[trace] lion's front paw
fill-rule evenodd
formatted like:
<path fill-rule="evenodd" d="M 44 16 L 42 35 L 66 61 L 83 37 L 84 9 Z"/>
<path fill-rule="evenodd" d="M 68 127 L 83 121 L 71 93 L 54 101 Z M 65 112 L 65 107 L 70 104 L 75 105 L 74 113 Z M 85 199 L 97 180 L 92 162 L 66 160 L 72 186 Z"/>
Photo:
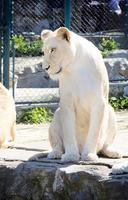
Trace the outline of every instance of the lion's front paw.
<path fill-rule="evenodd" d="M 12 148 L 14 145 L 15 144 L 14 141 L 10 142 L 7 141 L 2 144 L 2 148 Z"/>
<path fill-rule="evenodd" d="M 81 160 L 86 161 L 97 161 L 98 160 L 98 156 L 94 153 L 90 153 L 86 154 L 87 153 L 82 153 Z"/>
<path fill-rule="evenodd" d="M 80 157 L 79 153 L 66 153 L 62 155 L 61 160 L 63 162 L 75 162 L 79 161 Z"/>
<path fill-rule="evenodd" d="M 48 155 L 47 157 L 50 159 L 57 159 L 61 158 L 62 154 L 62 151 L 56 150 L 53 149 Z"/>

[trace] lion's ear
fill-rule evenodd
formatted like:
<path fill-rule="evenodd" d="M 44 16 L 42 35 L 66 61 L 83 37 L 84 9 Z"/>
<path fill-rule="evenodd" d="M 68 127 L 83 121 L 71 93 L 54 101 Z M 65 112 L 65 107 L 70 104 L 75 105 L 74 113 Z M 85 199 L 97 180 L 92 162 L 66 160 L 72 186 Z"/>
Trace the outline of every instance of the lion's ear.
<path fill-rule="evenodd" d="M 61 28 L 57 29 L 57 36 L 61 37 L 63 39 L 68 40 L 66 41 L 70 42 L 70 32 L 67 28 L 63 27 L 59 27 Z"/>
<path fill-rule="evenodd" d="M 47 38 L 52 32 L 51 30 L 45 29 L 47 30 L 43 30 L 41 33 L 41 39 L 43 40 Z"/>

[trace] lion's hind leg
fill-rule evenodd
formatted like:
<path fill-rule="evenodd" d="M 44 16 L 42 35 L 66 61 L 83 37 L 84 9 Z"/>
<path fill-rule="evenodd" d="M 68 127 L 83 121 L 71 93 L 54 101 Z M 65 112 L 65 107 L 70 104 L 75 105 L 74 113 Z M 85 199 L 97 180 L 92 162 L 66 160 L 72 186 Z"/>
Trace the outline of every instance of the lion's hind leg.
<path fill-rule="evenodd" d="M 121 158 L 122 156 L 120 151 L 114 147 L 113 143 L 114 143 L 115 138 L 117 134 L 117 130 L 116 121 L 115 114 L 113 109 L 109 104 L 108 110 L 109 108 L 109 114 L 108 127 L 106 140 L 101 151 L 102 153 L 108 157 L 115 158 Z"/>
<path fill-rule="evenodd" d="M 14 141 L 15 140 L 16 132 L 16 123 L 14 122 L 11 128 L 10 135 L 11 138 L 10 141 Z"/>
<path fill-rule="evenodd" d="M 0 148 L 4 145 L 5 141 L 5 133 L 4 135 L 2 131 L 4 130 L 0 129 Z"/>
<path fill-rule="evenodd" d="M 62 132 L 62 131 L 60 119 L 60 109 L 57 109 L 54 115 L 54 117 L 49 129 L 49 139 L 52 149 L 52 151 L 48 154 L 48 158 L 52 159 L 56 159 L 61 158 L 61 157 L 63 153 L 62 134 L 61 136 Z"/>

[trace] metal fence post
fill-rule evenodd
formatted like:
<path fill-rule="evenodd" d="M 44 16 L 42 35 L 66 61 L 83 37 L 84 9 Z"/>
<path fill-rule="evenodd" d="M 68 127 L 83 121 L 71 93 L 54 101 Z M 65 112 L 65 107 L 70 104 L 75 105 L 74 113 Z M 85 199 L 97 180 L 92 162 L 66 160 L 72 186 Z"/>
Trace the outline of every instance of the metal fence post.
<path fill-rule="evenodd" d="M 0 3 L 0 82 L 2 82 L 2 38 L 3 24 L 3 0 L 1 0 Z"/>
<path fill-rule="evenodd" d="M 125 35 L 128 36 L 128 0 L 126 0 L 125 11 Z"/>
<path fill-rule="evenodd" d="M 3 17 L 4 21 L 3 28 L 3 83 L 5 87 L 9 89 L 9 58 L 10 42 L 10 32 L 11 16 L 11 0 L 4 0 L 3 3 L 4 3 L 3 8 Z"/>
<path fill-rule="evenodd" d="M 12 56 L 12 83 L 13 81 L 12 87 L 13 91 L 12 92 L 13 97 L 15 100 L 15 80 L 16 82 L 15 77 L 15 44 L 13 40 L 12 42 L 12 53 L 13 51 Z"/>
<path fill-rule="evenodd" d="M 64 12 L 65 22 L 65 26 L 68 28 L 70 28 L 71 14 L 71 0 L 65 0 L 64 5 Z"/>

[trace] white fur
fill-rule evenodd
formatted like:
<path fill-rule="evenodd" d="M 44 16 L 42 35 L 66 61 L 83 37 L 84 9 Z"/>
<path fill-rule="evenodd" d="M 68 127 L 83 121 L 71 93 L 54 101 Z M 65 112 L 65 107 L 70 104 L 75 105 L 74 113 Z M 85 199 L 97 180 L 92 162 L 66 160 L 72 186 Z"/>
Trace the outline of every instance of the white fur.
<path fill-rule="evenodd" d="M 0 83 L 0 147 L 6 147 L 10 144 L 8 143 L 11 139 L 11 141 L 14 141 L 15 137 L 15 127 L 16 117 L 15 104 L 13 99 L 11 95 L 10 95 L 8 90 Z"/>
<path fill-rule="evenodd" d="M 45 55 L 43 59 L 43 65 L 46 70 L 49 65 L 48 73 L 54 77 L 60 68 L 63 70 L 58 74 L 60 93 L 60 107 L 55 113 L 54 118 L 50 126 L 49 135 L 50 142 L 53 149 L 48 158 L 61 158 L 63 162 L 72 161 L 77 161 L 81 158 L 83 160 L 98 160 L 97 152 L 101 151 L 109 157 L 117 158 L 122 156 L 115 148 L 114 150 L 112 146 L 116 133 L 116 128 L 115 115 L 113 109 L 108 103 L 109 84 L 107 72 L 100 51 L 90 42 L 65 28 L 62 27 L 53 32 L 50 31 L 48 36 L 44 40 L 44 49 Z M 50 51 L 54 47 L 56 51 Z"/>

